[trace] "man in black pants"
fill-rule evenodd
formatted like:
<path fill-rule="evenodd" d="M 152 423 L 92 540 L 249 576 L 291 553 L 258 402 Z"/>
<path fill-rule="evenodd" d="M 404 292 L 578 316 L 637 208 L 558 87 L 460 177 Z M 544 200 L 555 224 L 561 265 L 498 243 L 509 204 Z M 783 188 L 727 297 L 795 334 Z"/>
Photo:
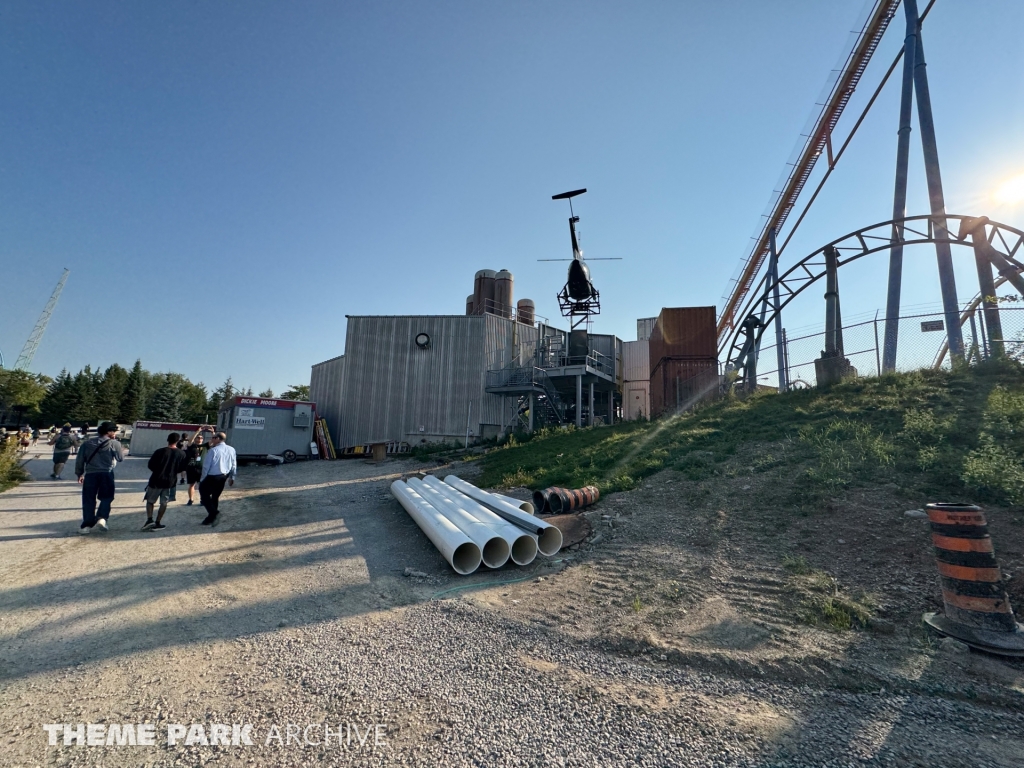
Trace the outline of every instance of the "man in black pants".
<path fill-rule="evenodd" d="M 233 487 L 237 466 L 237 459 L 235 449 L 226 443 L 226 432 L 217 432 L 210 438 L 210 447 L 203 460 L 202 472 L 199 486 L 201 503 L 207 511 L 207 517 L 203 520 L 202 525 L 216 525 L 219 512 L 219 498 L 226 483 Z"/>

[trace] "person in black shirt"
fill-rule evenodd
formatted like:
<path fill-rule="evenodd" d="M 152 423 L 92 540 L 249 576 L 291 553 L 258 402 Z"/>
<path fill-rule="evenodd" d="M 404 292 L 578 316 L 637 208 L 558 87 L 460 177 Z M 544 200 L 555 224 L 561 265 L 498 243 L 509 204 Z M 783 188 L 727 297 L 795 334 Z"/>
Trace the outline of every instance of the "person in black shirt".
<path fill-rule="evenodd" d="M 160 531 L 167 527 L 161 523 L 166 509 L 171 491 L 177 483 L 178 475 L 185 467 L 187 462 L 185 453 L 176 447 L 180 435 L 173 431 L 167 438 L 167 447 L 156 450 L 148 462 L 148 467 L 152 473 L 145 494 L 147 518 L 142 530 Z M 153 518 L 154 508 L 157 501 L 161 504 L 155 522 Z"/>
<path fill-rule="evenodd" d="M 202 428 L 197 430 L 185 449 L 187 459 L 186 474 L 186 480 L 188 484 L 188 500 L 187 505 L 193 505 L 196 486 L 201 478 L 202 462 L 205 448 L 204 441 L 204 434 L 213 428 Z"/>

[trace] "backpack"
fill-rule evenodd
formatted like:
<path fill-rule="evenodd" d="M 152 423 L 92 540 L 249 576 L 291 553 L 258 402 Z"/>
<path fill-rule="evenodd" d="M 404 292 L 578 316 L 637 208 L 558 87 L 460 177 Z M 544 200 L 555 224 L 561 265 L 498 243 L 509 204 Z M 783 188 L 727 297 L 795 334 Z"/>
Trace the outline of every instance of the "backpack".
<path fill-rule="evenodd" d="M 54 446 L 57 451 L 69 451 L 71 448 L 74 442 L 70 436 L 62 434 L 57 439 Z"/>

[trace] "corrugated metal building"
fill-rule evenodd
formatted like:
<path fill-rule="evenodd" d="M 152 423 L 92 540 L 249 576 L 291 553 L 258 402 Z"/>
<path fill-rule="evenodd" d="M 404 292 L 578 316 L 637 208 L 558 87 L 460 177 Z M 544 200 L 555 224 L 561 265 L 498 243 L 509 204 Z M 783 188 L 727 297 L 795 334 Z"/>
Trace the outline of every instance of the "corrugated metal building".
<path fill-rule="evenodd" d="M 467 316 L 349 316 L 344 356 L 314 366 L 311 394 L 319 403 L 332 404 L 321 408 L 338 449 L 375 442 L 403 441 L 412 444 L 465 439 L 468 426 L 472 437 L 495 437 L 510 420 L 512 404 L 509 398 L 485 393 L 487 371 L 531 360 L 539 332 L 536 328 L 491 314 Z M 330 413 L 337 403 L 336 415 Z"/>
<path fill-rule="evenodd" d="M 653 317 L 649 318 L 641 318 L 637 320 L 637 340 L 643 341 L 649 339 L 653 330 L 654 325 L 657 320 L 657 317 Z"/>
<path fill-rule="evenodd" d="M 652 329 L 649 341 L 650 391 L 650 407 L 652 416 L 688 408 L 702 400 L 717 395 L 718 373 L 716 311 L 715 306 L 703 307 L 663 308 Z"/>
<path fill-rule="evenodd" d="M 623 418 L 627 420 L 650 419 L 650 368 L 648 339 L 640 340 L 621 343 L 623 382 L 622 387 L 623 409 Z"/>
<path fill-rule="evenodd" d="M 310 398 L 317 406 L 317 415 L 326 420 L 331 439 L 335 446 L 340 433 L 341 416 L 344 393 L 344 371 L 345 357 L 342 355 L 312 366 L 310 389 Z"/>

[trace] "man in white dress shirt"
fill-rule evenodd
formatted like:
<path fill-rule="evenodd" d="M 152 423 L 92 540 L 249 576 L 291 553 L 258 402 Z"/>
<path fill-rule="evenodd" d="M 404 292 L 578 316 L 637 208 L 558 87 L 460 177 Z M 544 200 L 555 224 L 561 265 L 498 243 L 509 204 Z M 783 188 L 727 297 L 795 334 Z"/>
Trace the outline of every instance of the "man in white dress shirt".
<path fill-rule="evenodd" d="M 233 486 L 237 468 L 236 450 L 226 443 L 226 432 L 217 432 L 210 438 L 210 447 L 203 460 L 202 469 L 199 486 L 201 503 L 207 511 L 207 517 L 202 521 L 202 525 L 216 526 L 219 512 L 219 499 L 226 483 Z"/>

